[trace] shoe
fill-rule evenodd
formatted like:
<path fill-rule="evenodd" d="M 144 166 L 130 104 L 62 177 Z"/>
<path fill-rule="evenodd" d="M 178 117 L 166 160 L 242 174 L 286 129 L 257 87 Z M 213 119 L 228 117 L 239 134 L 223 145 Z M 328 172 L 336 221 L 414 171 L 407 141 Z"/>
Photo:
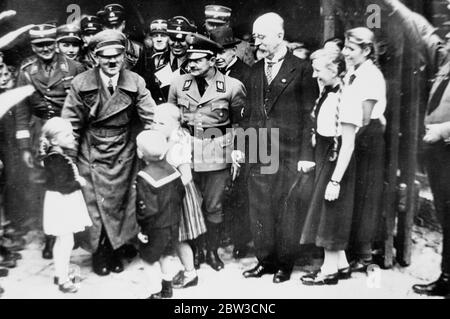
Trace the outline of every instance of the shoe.
<path fill-rule="evenodd" d="M 241 247 L 237 246 L 233 248 L 233 257 L 236 259 L 241 259 L 246 257 L 248 253 L 249 249 L 249 247 L 245 245 Z"/>
<path fill-rule="evenodd" d="M 372 259 L 369 260 L 357 259 L 350 263 L 351 272 L 366 272 L 369 265 L 373 264 L 373 263 Z"/>
<path fill-rule="evenodd" d="M 273 281 L 273 283 L 282 283 L 289 280 L 290 279 L 291 271 L 288 271 L 280 269 L 274 274 Z"/>
<path fill-rule="evenodd" d="M 205 257 L 203 249 L 201 249 L 197 247 L 194 252 L 194 265 L 195 269 L 199 269 L 201 264 L 205 262 Z"/>
<path fill-rule="evenodd" d="M 343 268 L 338 270 L 338 278 L 339 280 L 343 280 L 350 279 L 351 278 L 352 270 L 350 266 L 349 267 Z"/>
<path fill-rule="evenodd" d="M 42 252 L 42 258 L 45 259 L 53 259 L 53 247 L 55 243 L 56 238 L 53 236 L 45 236 L 45 244 L 44 248 Z"/>
<path fill-rule="evenodd" d="M 223 262 L 218 255 L 217 250 L 207 250 L 205 260 L 206 263 L 211 266 L 214 270 L 219 271 L 223 269 L 224 268 L 224 264 Z"/>
<path fill-rule="evenodd" d="M 5 268 L 0 268 L 0 278 L 3 277 L 7 277 L 9 273 L 9 270 Z"/>
<path fill-rule="evenodd" d="M 159 293 L 153 294 L 152 294 L 146 299 L 162 299 L 162 295 L 160 291 Z"/>
<path fill-rule="evenodd" d="M 182 289 L 190 287 L 197 286 L 198 284 L 198 276 L 196 276 L 188 281 L 188 278 L 185 276 L 184 271 L 180 271 L 174 278 L 172 282 L 172 287 L 175 289 Z"/>
<path fill-rule="evenodd" d="M 173 294 L 172 285 L 172 281 L 167 281 L 163 280 L 162 283 L 161 297 L 164 298 L 172 298 Z"/>
<path fill-rule="evenodd" d="M 437 281 L 427 284 L 417 284 L 412 287 L 413 291 L 418 294 L 422 294 L 430 296 L 446 296 L 450 295 L 450 274 L 444 274 L 443 272 Z"/>
<path fill-rule="evenodd" d="M 79 290 L 78 289 L 71 280 L 68 280 L 62 284 L 59 284 L 59 290 L 64 293 L 75 293 Z"/>
<path fill-rule="evenodd" d="M 116 251 L 115 251 L 110 254 L 110 255 L 107 262 L 107 265 L 110 271 L 116 273 L 121 273 L 124 269 L 124 267 L 119 255 L 120 254 Z"/>
<path fill-rule="evenodd" d="M 258 263 L 255 267 L 251 269 L 244 272 L 243 275 L 246 278 L 259 278 L 266 274 L 274 274 L 275 272 L 275 270 L 260 263 Z"/>
<path fill-rule="evenodd" d="M 97 252 L 93 254 L 92 261 L 93 270 L 97 275 L 102 276 L 106 276 L 110 274 L 110 269 L 109 269 L 106 257 L 103 251 L 97 251 Z"/>
<path fill-rule="evenodd" d="M 300 278 L 301 282 L 305 285 L 312 286 L 319 285 L 317 286 L 326 285 L 336 285 L 339 281 L 338 277 L 338 273 L 331 274 L 327 275 L 323 275 L 320 271 L 315 271 L 315 272 L 305 275 Z"/>

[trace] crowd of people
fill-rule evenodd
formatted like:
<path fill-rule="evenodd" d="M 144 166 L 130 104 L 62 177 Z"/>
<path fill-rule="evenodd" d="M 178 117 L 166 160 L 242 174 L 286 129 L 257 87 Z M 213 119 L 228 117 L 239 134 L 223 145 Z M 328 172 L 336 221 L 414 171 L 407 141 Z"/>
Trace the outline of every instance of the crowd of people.
<path fill-rule="evenodd" d="M 27 26 L 33 56 L 24 60 L 17 70 L 0 62 L 0 87 L 3 92 L 17 86 L 33 86 L 33 91 L 3 116 L 1 138 L 5 196 L 15 196 L 10 188 L 15 162 L 9 158 L 15 148 L 30 171 L 26 187 L 40 199 L 34 213 L 43 215 L 43 230 L 46 236 L 42 257 L 54 260 L 54 282 L 63 293 L 76 293 L 78 288 L 77 280 L 69 270 L 71 251 L 79 246 L 92 253 L 92 269 L 99 277 L 124 271 L 123 258 L 141 257 L 149 284 L 148 291 L 151 299 L 170 298 L 173 290 L 199 285 L 197 270 L 203 262 L 218 272 L 226 266 L 218 253 L 219 247 L 233 245 L 233 258 L 246 258 L 253 248 L 258 264 L 242 273 L 245 278 L 258 278 L 270 273 L 275 285 L 289 280 L 296 260 L 308 254 L 311 246 L 323 253 L 323 264 L 319 269 L 300 277 L 303 285 L 334 285 L 351 278 L 352 272 L 364 272 L 373 261 L 373 251 L 382 210 L 386 84 L 378 65 L 375 34 L 365 26 L 346 30 L 343 37 L 330 39 L 309 56 L 303 44 L 286 42 L 283 17 L 272 12 L 261 15 L 253 23 L 251 43 L 235 37 L 231 23 L 232 9 L 219 5 L 205 5 L 204 32 L 200 32 L 194 21 L 182 16 L 152 20 L 143 45 L 125 35 L 126 24 L 124 8 L 118 4 L 108 4 L 93 16 L 83 16 L 79 24 L 58 26 L 47 24 Z M 8 226 L 6 211 L 2 219 L 0 275 L 5 277 L 21 256 L 20 225 Z M 442 116 L 437 115 L 428 123 L 426 139 L 435 152 L 447 152 L 448 125 L 435 124 Z M 397 0 L 384 0 L 383 4 L 399 15 L 413 37 L 420 37 L 413 14 Z M 414 286 L 415 292 L 442 295 L 450 292 L 448 264 L 444 257 L 442 277 L 435 284 Z M 431 183 L 439 188 L 444 206 L 446 200 L 442 176 L 430 175 Z M 258 131 L 243 149 L 235 142 L 252 130 Z M 174 274 L 173 255 L 178 257 L 185 269 Z M 275 151 L 278 157 L 276 171 L 265 155 Z M 448 256 L 448 236 L 444 227 L 444 256 Z M 443 140 L 441 149 L 431 144 Z M 255 157 L 250 151 L 255 145 L 258 150 Z"/>

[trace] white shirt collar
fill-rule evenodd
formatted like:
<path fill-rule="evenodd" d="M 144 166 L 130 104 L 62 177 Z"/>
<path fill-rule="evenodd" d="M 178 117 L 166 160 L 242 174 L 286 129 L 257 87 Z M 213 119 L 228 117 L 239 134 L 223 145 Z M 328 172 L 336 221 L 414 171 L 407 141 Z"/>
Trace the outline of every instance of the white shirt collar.
<path fill-rule="evenodd" d="M 364 73 L 367 68 L 371 68 L 374 64 L 372 60 L 370 59 L 369 59 L 364 62 L 355 70 L 353 66 L 349 72 L 349 75 L 354 75 L 357 77 L 359 74 Z"/>
<path fill-rule="evenodd" d="M 108 87 L 108 85 L 111 79 L 114 89 L 118 88 L 117 87 L 120 73 L 117 74 L 112 77 L 107 76 L 100 68 L 100 76 L 105 87 Z"/>
<path fill-rule="evenodd" d="M 275 53 L 273 58 L 271 59 L 265 58 L 265 63 L 269 62 L 273 62 L 277 63 L 281 62 L 280 59 L 282 59 L 287 53 L 287 48 L 286 46 L 282 44 L 280 49 Z"/>
<path fill-rule="evenodd" d="M 236 55 L 226 68 L 227 71 L 237 62 L 238 58 L 237 59 Z"/>

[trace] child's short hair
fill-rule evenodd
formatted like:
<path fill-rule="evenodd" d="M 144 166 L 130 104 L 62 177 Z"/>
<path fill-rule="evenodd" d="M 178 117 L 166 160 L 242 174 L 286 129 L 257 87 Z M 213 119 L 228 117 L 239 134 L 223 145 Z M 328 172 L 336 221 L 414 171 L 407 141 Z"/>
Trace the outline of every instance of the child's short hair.
<path fill-rule="evenodd" d="M 161 132 L 153 130 L 145 130 L 140 133 L 137 137 L 136 142 L 138 150 L 142 153 L 144 160 L 153 161 L 156 159 L 161 159 L 165 155 L 167 151 L 169 146 L 166 138 Z"/>
<path fill-rule="evenodd" d="M 181 122 L 182 118 L 182 113 L 179 107 L 171 103 L 162 103 L 164 104 L 157 105 L 154 110 L 154 113 L 164 113 L 168 115 L 174 119 L 179 122 Z"/>
<path fill-rule="evenodd" d="M 40 140 L 40 155 L 43 156 L 46 154 L 48 150 L 51 145 L 51 141 L 57 134 L 66 130 L 72 130 L 72 126 L 70 121 L 59 117 L 55 117 L 50 119 L 46 122 L 42 128 Z"/>

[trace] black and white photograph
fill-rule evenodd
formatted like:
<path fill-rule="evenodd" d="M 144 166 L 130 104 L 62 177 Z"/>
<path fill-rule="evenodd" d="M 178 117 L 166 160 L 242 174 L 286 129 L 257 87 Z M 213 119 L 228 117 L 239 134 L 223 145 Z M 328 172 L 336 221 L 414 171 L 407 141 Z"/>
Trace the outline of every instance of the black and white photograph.
<path fill-rule="evenodd" d="M 450 0 L 0 0 L 0 302 L 15 299 L 165 299 L 169 317 L 202 317 L 280 314 L 281 300 L 340 299 L 448 299 L 450 289 Z"/>

